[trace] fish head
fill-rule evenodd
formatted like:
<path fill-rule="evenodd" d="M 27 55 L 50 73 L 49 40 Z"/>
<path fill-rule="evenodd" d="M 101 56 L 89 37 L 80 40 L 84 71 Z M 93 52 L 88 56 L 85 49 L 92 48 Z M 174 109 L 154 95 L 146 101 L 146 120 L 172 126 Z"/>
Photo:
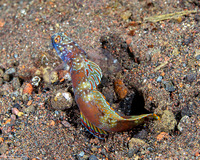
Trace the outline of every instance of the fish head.
<path fill-rule="evenodd" d="M 61 32 L 54 34 L 51 38 L 52 44 L 60 58 L 64 61 L 68 61 L 69 60 L 69 56 L 71 52 L 72 54 L 72 50 L 74 46 L 74 42 L 68 37 L 66 33 L 62 32 Z"/>

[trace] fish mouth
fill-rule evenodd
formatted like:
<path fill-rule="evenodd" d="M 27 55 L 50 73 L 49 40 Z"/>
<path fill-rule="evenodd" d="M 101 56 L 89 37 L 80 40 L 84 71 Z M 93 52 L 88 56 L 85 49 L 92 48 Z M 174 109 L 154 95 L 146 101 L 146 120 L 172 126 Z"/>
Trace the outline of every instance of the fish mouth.
<path fill-rule="evenodd" d="M 51 41 L 54 48 L 57 46 L 55 46 L 54 37 L 57 35 L 54 35 L 51 37 Z"/>

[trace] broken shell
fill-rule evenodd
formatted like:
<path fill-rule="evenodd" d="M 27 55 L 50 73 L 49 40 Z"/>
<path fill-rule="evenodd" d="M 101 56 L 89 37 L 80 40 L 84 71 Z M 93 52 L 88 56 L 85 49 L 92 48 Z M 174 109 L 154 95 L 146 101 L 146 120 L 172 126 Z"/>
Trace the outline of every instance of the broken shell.
<path fill-rule="evenodd" d="M 50 100 L 52 107 L 53 108 L 57 110 L 63 110 L 68 109 L 72 106 L 73 100 L 73 99 L 70 92 L 67 92 L 63 90 L 59 90 Z"/>

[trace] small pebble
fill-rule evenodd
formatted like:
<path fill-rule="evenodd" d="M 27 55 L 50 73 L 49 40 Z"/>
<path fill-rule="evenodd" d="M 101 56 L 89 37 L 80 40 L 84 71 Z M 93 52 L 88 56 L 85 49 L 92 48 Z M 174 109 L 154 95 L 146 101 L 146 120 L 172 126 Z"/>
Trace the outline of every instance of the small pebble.
<path fill-rule="evenodd" d="M 193 102 L 188 102 L 190 103 L 186 104 L 187 105 L 183 107 L 181 111 L 181 116 L 184 117 L 186 115 L 190 117 L 195 114 L 195 108 L 197 108 L 196 104 Z"/>
<path fill-rule="evenodd" d="M 3 78 L 0 77 L 0 87 L 3 83 Z"/>
<path fill-rule="evenodd" d="M 173 55 L 178 56 L 179 54 L 179 49 L 175 47 L 172 53 Z"/>
<path fill-rule="evenodd" d="M 47 67 L 43 69 L 43 78 L 46 83 L 56 83 L 54 82 L 58 81 L 58 76 L 57 72 L 51 70 L 53 69 L 49 67 Z"/>
<path fill-rule="evenodd" d="M 95 155 L 91 155 L 89 158 L 89 160 L 98 160 L 98 159 Z"/>
<path fill-rule="evenodd" d="M 26 93 L 31 95 L 33 90 L 33 86 L 29 83 L 25 83 L 23 91 L 23 94 L 27 94 Z"/>
<path fill-rule="evenodd" d="M 129 158 L 133 157 L 133 155 L 138 151 L 136 150 L 131 148 L 130 150 L 129 148 L 127 155 Z"/>
<path fill-rule="evenodd" d="M 68 73 L 67 73 L 62 77 L 65 79 L 71 81 L 71 75 Z"/>
<path fill-rule="evenodd" d="M 187 130 L 187 124 L 188 124 L 190 119 L 189 116 L 185 115 L 186 116 L 182 117 L 177 127 L 180 132 L 184 132 L 182 131 Z"/>
<path fill-rule="evenodd" d="M 171 92 L 175 91 L 175 88 L 172 82 L 170 81 L 164 81 L 163 83 L 165 86 L 165 90 Z"/>
<path fill-rule="evenodd" d="M 0 152 L 1 156 L 3 154 L 6 154 L 6 151 L 9 150 L 9 147 L 7 143 L 3 143 L 0 149 L 1 149 Z"/>
<path fill-rule="evenodd" d="M 14 54 L 14 58 L 18 58 L 18 54 Z"/>
<path fill-rule="evenodd" d="M 23 112 L 19 112 L 18 115 L 19 117 L 24 115 L 24 113 Z"/>
<path fill-rule="evenodd" d="M 20 88 L 21 84 L 20 85 L 20 81 L 18 77 L 14 77 L 12 81 L 13 88 L 16 90 L 19 88 Z"/>
<path fill-rule="evenodd" d="M 10 139 L 14 138 L 13 137 L 12 133 L 11 135 L 10 133 L 8 137 L 10 138 L 8 139 Z"/>
<path fill-rule="evenodd" d="M 155 152 L 155 149 L 151 147 L 147 147 L 147 150 L 150 152 Z"/>
<path fill-rule="evenodd" d="M 21 109 L 22 107 L 20 104 L 16 103 L 13 105 L 13 108 Z"/>
<path fill-rule="evenodd" d="M 196 80 L 196 74 L 189 74 L 186 76 L 186 80 L 191 83 Z"/>
<path fill-rule="evenodd" d="M 4 72 L 3 71 L 0 67 L 0 77 L 3 77 Z"/>
<path fill-rule="evenodd" d="M 29 96 L 28 99 L 29 101 L 32 100 L 32 96 Z"/>
<path fill-rule="evenodd" d="M 114 58 L 113 63 L 117 63 L 118 61 L 119 60 L 115 59 Z"/>
<path fill-rule="evenodd" d="M 17 91 L 12 92 L 11 95 L 15 97 L 18 97 L 19 95 L 19 91 L 15 90 Z"/>
<path fill-rule="evenodd" d="M 4 72 L 6 73 L 4 74 L 14 74 L 16 72 L 15 68 L 10 68 Z"/>
<path fill-rule="evenodd" d="M 16 119 L 16 115 L 12 114 L 11 117 L 11 119 L 15 121 Z"/>
<path fill-rule="evenodd" d="M 55 126 L 55 121 L 51 120 L 49 125 L 51 126 Z"/>
<path fill-rule="evenodd" d="M 194 18 L 195 20 L 195 21 L 199 22 L 200 20 L 200 15 L 198 14 L 196 14 Z"/>
<path fill-rule="evenodd" d="M 59 111 L 55 111 L 55 114 L 56 116 L 60 114 L 60 112 Z"/>
<path fill-rule="evenodd" d="M 21 10 L 21 14 L 26 15 L 26 11 L 27 10 L 23 9 Z"/>
<path fill-rule="evenodd" d="M 157 82 L 161 82 L 162 80 L 162 76 L 158 76 L 157 81 Z"/>
<path fill-rule="evenodd" d="M 53 71 L 55 72 L 51 72 L 50 76 L 51 78 L 51 83 L 56 83 L 54 82 L 58 81 L 58 76 L 57 72 Z"/>
<path fill-rule="evenodd" d="M 200 55 L 197 55 L 196 58 L 198 60 L 200 60 Z"/>
<path fill-rule="evenodd" d="M 132 149 L 136 147 L 137 146 L 141 146 L 148 145 L 146 142 L 140 139 L 136 138 L 131 138 L 129 142 L 129 149 Z"/>
<path fill-rule="evenodd" d="M 84 152 L 82 150 L 79 154 L 80 157 L 83 157 L 84 156 Z"/>
<path fill-rule="evenodd" d="M 23 102 L 24 102 L 28 101 L 29 97 L 27 93 L 25 94 L 23 94 L 22 97 Z"/>
<path fill-rule="evenodd" d="M 131 16 L 132 12 L 130 10 L 126 10 L 128 11 L 121 12 L 120 17 L 124 20 L 128 20 Z"/>
<path fill-rule="evenodd" d="M 98 150 L 97 147 L 92 147 L 91 150 L 92 152 L 96 152 Z"/>
<path fill-rule="evenodd" d="M 9 75 L 4 73 L 3 76 L 4 81 L 8 81 L 6 82 L 10 81 L 10 76 Z"/>
<path fill-rule="evenodd" d="M 200 60 L 200 49 L 196 49 L 195 52 L 195 53 L 194 57 L 198 60 Z"/>
<path fill-rule="evenodd" d="M 35 111 L 35 107 L 32 105 L 31 105 L 28 107 L 23 109 L 24 112 L 28 114 Z"/>
<path fill-rule="evenodd" d="M 68 128 L 72 127 L 70 123 L 68 121 L 64 120 L 60 122 L 64 125 L 64 126 Z"/>
<path fill-rule="evenodd" d="M 20 95 L 16 97 L 15 101 L 17 102 L 22 101 L 22 96 Z"/>
<path fill-rule="evenodd" d="M 108 154 L 107 153 L 105 149 L 103 148 L 100 153 L 104 155 Z"/>
<path fill-rule="evenodd" d="M 0 138 L 0 142 L 1 144 L 4 140 L 1 136 Z"/>
<path fill-rule="evenodd" d="M 18 115 L 19 111 L 17 108 L 12 108 L 12 113 L 16 115 Z"/>
<path fill-rule="evenodd" d="M 12 108 L 12 113 L 18 116 L 22 116 L 24 113 L 19 111 L 17 108 Z"/>
<path fill-rule="evenodd" d="M 33 100 L 29 100 L 27 103 L 28 107 L 29 106 L 32 104 Z"/>

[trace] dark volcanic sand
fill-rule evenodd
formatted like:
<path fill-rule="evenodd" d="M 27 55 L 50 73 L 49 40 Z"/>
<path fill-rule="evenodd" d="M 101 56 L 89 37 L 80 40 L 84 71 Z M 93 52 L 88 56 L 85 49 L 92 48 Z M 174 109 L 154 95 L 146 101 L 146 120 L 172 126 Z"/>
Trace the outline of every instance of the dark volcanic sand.
<path fill-rule="evenodd" d="M 40 0 L 35 1 L 21 0 L 12 1 L 0 0 L 0 7 L 0 129 L 0 158 L 11 159 L 85 159 L 93 160 L 102 159 L 199 159 L 200 155 L 200 45 L 200 2 L 196 0 L 165 1 L 161 0 L 153 1 L 149 0 L 117 1 L 106 0 L 102 1 L 64 1 L 60 0 L 56 1 Z M 99 89 L 105 96 L 114 109 L 128 115 L 154 112 L 161 117 L 161 121 L 147 120 L 144 124 L 124 133 L 111 133 L 104 141 L 94 137 L 81 125 L 79 111 L 75 103 L 70 81 L 66 80 L 61 81 L 64 71 L 55 68 L 62 63 L 51 44 L 50 37 L 55 33 L 64 31 L 86 51 L 89 57 L 101 67 L 104 75 Z M 156 22 L 149 22 L 148 17 L 173 13 L 189 10 L 196 10 L 195 12 L 184 15 L 179 14 L 175 17 Z M 114 83 L 120 79 L 123 81 L 128 90 L 127 96 L 122 100 L 114 90 Z M 72 95 L 68 102 L 63 97 L 57 99 L 58 93 L 66 92 Z M 54 83 L 49 83 L 50 78 Z M 123 94 L 124 90 L 118 90 Z"/>

